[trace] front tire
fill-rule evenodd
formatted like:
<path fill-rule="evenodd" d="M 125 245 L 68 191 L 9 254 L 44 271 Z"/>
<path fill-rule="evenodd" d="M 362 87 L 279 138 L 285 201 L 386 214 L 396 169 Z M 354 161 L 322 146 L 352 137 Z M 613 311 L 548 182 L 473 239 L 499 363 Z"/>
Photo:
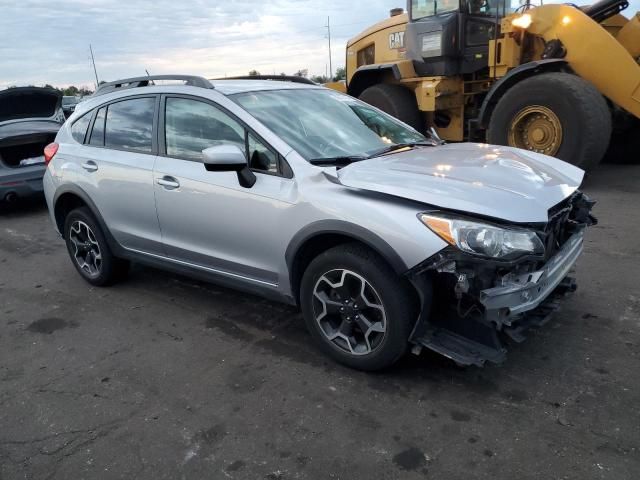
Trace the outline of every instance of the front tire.
<path fill-rule="evenodd" d="M 554 72 L 536 75 L 521 81 L 509 89 L 499 100 L 491 116 L 488 133 L 488 143 L 518 147 L 557 157 L 586 170 L 596 166 L 602 159 L 609 144 L 612 128 L 611 113 L 604 98 L 594 86 L 578 76 L 566 73 Z"/>
<path fill-rule="evenodd" d="M 421 132 L 424 131 L 424 124 L 421 113 L 418 108 L 417 102 L 414 93 L 406 88 L 399 85 L 389 84 L 378 84 L 367 88 L 359 95 L 359 99 L 391 115 Z"/>
<path fill-rule="evenodd" d="M 406 351 L 411 329 L 417 317 L 415 299 L 410 286 L 405 280 L 399 278 L 382 258 L 370 249 L 360 244 L 350 243 L 332 248 L 321 254 L 310 263 L 302 278 L 300 293 L 300 304 L 308 330 L 321 349 L 338 362 L 353 368 L 370 371 L 382 369 L 395 363 Z"/>
<path fill-rule="evenodd" d="M 68 214 L 65 220 L 64 230 L 67 249 L 73 264 L 76 269 L 87 282 L 96 286 L 106 286 L 112 284 L 126 276 L 129 266 L 128 262 L 114 256 L 98 223 L 91 212 L 85 206 L 73 210 Z"/>

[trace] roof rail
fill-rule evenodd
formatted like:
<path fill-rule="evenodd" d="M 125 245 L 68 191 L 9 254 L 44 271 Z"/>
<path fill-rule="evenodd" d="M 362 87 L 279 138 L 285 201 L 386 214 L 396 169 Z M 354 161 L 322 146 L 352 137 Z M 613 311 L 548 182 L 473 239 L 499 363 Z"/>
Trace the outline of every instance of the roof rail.
<path fill-rule="evenodd" d="M 149 76 L 128 78 L 101 84 L 97 89 L 93 95 L 95 96 L 105 94 L 116 90 L 141 87 L 153 85 L 153 81 L 160 80 L 177 80 L 184 81 L 186 86 L 192 86 L 210 89 L 214 88 L 212 84 L 204 77 L 187 75 L 151 75 Z"/>
<path fill-rule="evenodd" d="M 307 78 L 298 76 L 276 75 L 252 75 L 250 76 L 239 76 L 220 78 L 214 80 L 265 80 L 282 81 L 286 81 L 296 83 L 308 84 L 312 85 L 316 85 L 318 84 Z"/>

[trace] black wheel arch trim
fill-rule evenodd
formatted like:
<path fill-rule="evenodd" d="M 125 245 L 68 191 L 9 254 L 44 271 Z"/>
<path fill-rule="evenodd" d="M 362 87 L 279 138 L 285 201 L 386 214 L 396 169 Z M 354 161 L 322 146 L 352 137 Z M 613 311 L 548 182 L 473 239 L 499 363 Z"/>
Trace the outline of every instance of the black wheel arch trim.
<path fill-rule="evenodd" d="M 125 256 L 125 252 L 115 239 L 109 230 L 99 210 L 88 194 L 82 189 L 76 185 L 66 185 L 56 191 L 53 201 L 54 216 L 59 199 L 66 194 L 71 194 L 76 196 L 84 202 L 91 212 L 98 223 L 103 233 L 112 252 L 118 256 Z M 64 239 L 64 231 L 60 231 L 61 234 Z M 57 217 L 55 222 L 58 222 Z"/>
<path fill-rule="evenodd" d="M 391 72 L 396 80 L 400 80 L 402 77 L 400 70 L 397 64 L 393 63 L 386 63 L 382 64 L 363 65 L 356 70 L 353 75 L 347 86 L 347 94 L 357 97 L 367 88 L 378 83 L 381 75 L 387 72 Z"/>
<path fill-rule="evenodd" d="M 313 238 L 326 234 L 334 234 L 352 238 L 355 241 L 359 241 L 375 251 L 383 257 L 397 274 L 404 274 L 409 268 L 396 251 L 382 238 L 363 227 L 347 221 L 341 220 L 321 220 L 312 223 L 301 229 L 290 241 L 285 252 L 285 257 L 289 272 L 290 280 L 292 280 L 294 262 L 300 249 L 305 243 Z M 295 285 L 291 285 L 292 289 L 295 289 Z"/>
<path fill-rule="evenodd" d="M 551 58 L 528 62 L 510 70 L 506 75 L 493 84 L 483 101 L 478 118 L 478 125 L 484 128 L 488 127 L 489 121 L 494 108 L 499 100 L 509 88 L 522 79 L 532 76 L 539 73 L 557 71 L 570 70 L 568 63 L 565 59 L 555 58 Z"/>

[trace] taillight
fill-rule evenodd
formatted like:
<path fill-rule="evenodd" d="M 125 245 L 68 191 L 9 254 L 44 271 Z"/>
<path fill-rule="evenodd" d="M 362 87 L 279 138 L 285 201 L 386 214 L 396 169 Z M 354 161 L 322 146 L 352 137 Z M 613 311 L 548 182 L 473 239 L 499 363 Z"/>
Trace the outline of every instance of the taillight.
<path fill-rule="evenodd" d="M 59 148 L 59 144 L 58 144 L 54 142 L 49 144 L 44 148 L 44 154 L 45 164 L 48 164 L 53 158 L 57 152 Z"/>

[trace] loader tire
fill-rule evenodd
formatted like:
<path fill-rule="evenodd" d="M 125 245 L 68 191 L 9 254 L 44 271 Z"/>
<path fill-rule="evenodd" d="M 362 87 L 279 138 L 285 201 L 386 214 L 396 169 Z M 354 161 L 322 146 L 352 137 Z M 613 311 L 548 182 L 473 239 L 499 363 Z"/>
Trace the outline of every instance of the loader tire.
<path fill-rule="evenodd" d="M 521 81 L 509 89 L 499 100 L 491 116 L 487 137 L 489 143 L 518 147 L 557 157 L 586 170 L 593 168 L 602 160 L 610 142 L 612 127 L 611 113 L 604 98 L 593 85 L 576 75 L 558 72 L 540 74 Z"/>
<path fill-rule="evenodd" d="M 415 95 L 408 89 L 399 85 L 389 84 L 378 84 L 367 88 L 360 94 L 359 99 L 391 115 L 421 132 L 425 129 L 424 128 L 421 112 L 419 111 Z"/>

